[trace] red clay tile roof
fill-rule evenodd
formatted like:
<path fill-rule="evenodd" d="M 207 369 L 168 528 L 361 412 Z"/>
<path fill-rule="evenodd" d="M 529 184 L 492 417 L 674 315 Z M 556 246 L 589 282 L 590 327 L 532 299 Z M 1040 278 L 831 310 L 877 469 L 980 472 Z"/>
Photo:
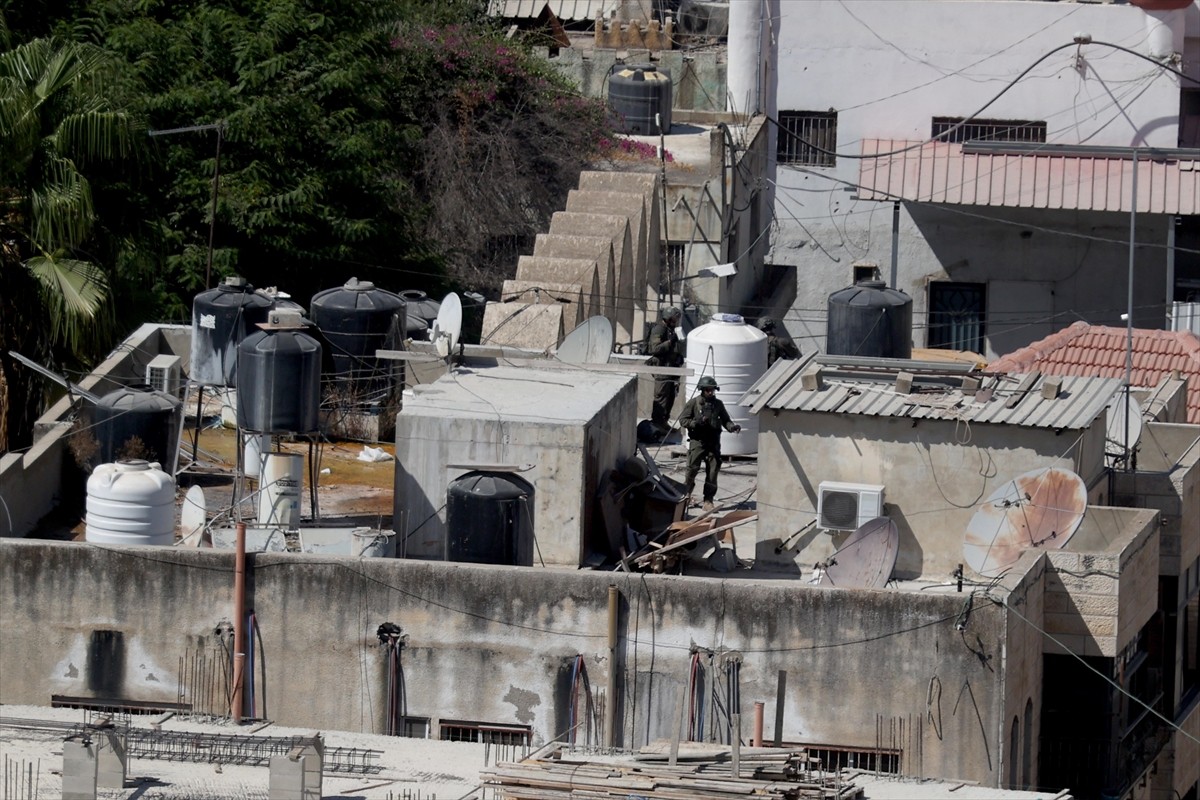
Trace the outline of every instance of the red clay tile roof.
<path fill-rule="evenodd" d="M 1125 328 L 1097 326 L 1080 321 L 1059 332 L 998 359 L 988 366 L 989 372 L 1022 373 L 1037 370 L 1047 375 L 1087 376 L 1124 378 L 1126 355 L 1127 332 Z M 1188 381 L 1188 423 L 1200 424 L 1200 338 L 1190 332 L 1175 332 L 1134 328 L 1131 384 L 1136 387 L 1153 387 L 1177 369 Z"/>

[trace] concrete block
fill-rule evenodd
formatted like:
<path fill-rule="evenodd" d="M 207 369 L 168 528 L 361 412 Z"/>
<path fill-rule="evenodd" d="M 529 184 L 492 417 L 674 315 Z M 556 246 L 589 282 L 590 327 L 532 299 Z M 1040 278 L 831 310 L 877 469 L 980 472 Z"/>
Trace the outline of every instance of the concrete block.
<path fill-rule="evenodd" d="M 1055 399 L 1061 394 L 1063 380 L 1061 376 L 1052 376 L 1044 379 L 1041 384 L 1041 397 L 1048 400 Z"/>
<path fill-rule="evenodd" d="M 269 787 L 268 796 L 274 800 L 308 800 L 306 764 L 308 759 L 302 756 L 294 759 L 290 756 L 277 756 L 270 759 L 269 768 Z"/>
<path fill-rule="evenodd" d="M 123 743 L 114 730 L 103 730 L 93 735 L 96 748 L 97 774 L 97 784 L 100 788 L 115 789 L 124 788 L 127 775 L 127 760 L 126 751 Z"/>
<path fill-rule="evenodd" d="M 906 394 L 911 393 L 913 384 L 915 377 L 913 373 L 904 371 L 900 371 L 897 375 L 894 388 L 897 393 Z"/>
<path fill-rule="evenodd" d="M 78 738 L 64 740 L 63 748 L 62 793 L 63 800 L 93 800 L 97 797 L 98 765 L 94 746 Z"/>
<path fill-rule="evenodd" d="M 579 285 L 581 294 L 579 317 L 580 321 L 596 315 L 602 315 L 602 305 L 600 297 L 598 277 L 595 259 L 560 258 L 533 256 L 521 256 L 518 261 L 516 281 L 539 285 Z"/>
<path fill-rule="evenodd" d="M 595 262 L 597 271 L 600 300 L 600 313 L 607 317 L 616 324 L 616 270 L 613 243 L 609 238 L 602 236 L 564 235 L 556 234 L 537 234 L 534 251 L 534 256 L 562 258 L 587 259 Z"/>
<path fill-rule="evenodd" d="M 973 394 L 979 390 L 981 386 L 981 382 L 980 379 L 971 377 L 964 377 L 962 380 L 962 391 L 964 395 Z"/>
<path fill-rule="evenodd" d="M 642 195 L 647 227 L 647 260 L 646 283 L 656 294 L 659 290 L 661 278 L 662 215 L 663 211 L 662 186 L 660 176 L 654 173 L 648 173 L 585 171 L 580 174 L 579 185 L 580 190 L 605 192 L 634 193 Z"/>
<path fill-rule="evenodd" d="M 801 385 L 804 390 L 809 391 L 822 391 L 825 387 L 823 381 L 822 372 L 819 366 L 812 365 L 801 372 Z"/>
<path fill-rule="evenodd" d="M 568 333 L 587 317 L 582 315 L 583 295 L 582 287 L 577 283 L 563 283 L 511 280 L 506 280 L 503 284 L 501 295 L 501 302 L 517 302 L 535 304 L 559 305 L 562 310 L 564 334 Z"/>
<path fill-rule="evenodd" d="M 558 347 L 563 338 L 562 309 L 560 305 L 517 303 L 502 303 L 488 302 L 485 308 L 482 330 L 481 344 L 506 345 L 537 350 L 550 350 Z"/>
<path fill-rule="evenodd" d="M 632 253 L 635 307 L 643 310 L 647 308 L 647 278 L 648 262 L 653 251 L 653 261 L 658 262 L 659 242 L 650 240 L 645 207 L 645 199 L 642 194 L 633 192 L 611 192 L 574 189 L 569 192 L 565 211 L 585 213 L 620 214 L 627 219 L 633 243 Z M 657 294 L 657 284 L 651 287 Z"/>

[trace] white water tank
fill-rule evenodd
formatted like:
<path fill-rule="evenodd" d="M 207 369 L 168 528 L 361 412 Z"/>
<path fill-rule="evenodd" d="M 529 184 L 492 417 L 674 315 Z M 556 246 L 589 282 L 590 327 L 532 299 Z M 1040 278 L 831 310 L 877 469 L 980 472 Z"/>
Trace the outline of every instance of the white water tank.
<path fill-rule="evenodd" d="M 301 514 L 301 495 L 303 484 L 304 455 L 277 452 L 264 454 L 262 458 L 262 470 L 259 488 L 258 526 L 276 526 L 295 528 L 299 525 Z"/>
<path fill-rule="evenodd" d="M 714 377 L 720 388 L 717 395 L 724 403 L 731 419 L 742 427 L 740 434 L 722 433 L 722 454 L 743 455 L 757 453 L 758 417 L 736 402 L 767 370 L 768 347 L 766 335 L 756 327 L 746 324 L 741 315 L 718 313 L 706 324 L 693 329 L 686 337 L 686 365 L 695 373 L 687 377 L 685 401 L 697 395 L 696 385 L 701 377 L 706 375 Z"/>
<path fill-rule="evenodd" d="M 159 463 L 140 460 L 130 460 L 97 465 L 87 483 L 85 540 L 92 543 L 126 545 L 173 545 L 175 536 L 175 480 L 161 470 Z"/>

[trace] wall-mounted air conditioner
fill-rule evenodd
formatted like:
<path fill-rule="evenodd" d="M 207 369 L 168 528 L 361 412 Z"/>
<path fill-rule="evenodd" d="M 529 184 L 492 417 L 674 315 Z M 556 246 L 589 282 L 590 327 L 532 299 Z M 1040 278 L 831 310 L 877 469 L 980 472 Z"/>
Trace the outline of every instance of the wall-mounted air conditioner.
<path fill-rule="evenodd" d="M 163 354 L 154 357 L 147 366 L 145 372 L 145 382 L 155 390 L 178 396 L 181 380 L 181 360 L 179 356 Z"/>
<path fill-rule="evenodd" d="M 837 530 L 854 530 L 870 520 L 883 515 L 883 486 L 829 481 L 822 481 L 819 485 L 818 512 L 818 525 L 823 528 Z"/>

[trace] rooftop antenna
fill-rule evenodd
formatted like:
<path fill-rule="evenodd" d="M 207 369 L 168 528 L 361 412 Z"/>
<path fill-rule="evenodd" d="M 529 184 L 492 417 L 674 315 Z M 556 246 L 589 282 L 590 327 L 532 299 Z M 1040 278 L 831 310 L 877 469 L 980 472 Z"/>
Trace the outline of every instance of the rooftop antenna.
<path fill-rule="evenodd" d="M 98 403 L 100 398 L 93 393 L 83 389 L 66 378 L 34 361 L 10 349 L 9 355 L 22 364 L 67 389 L 68 393 L 73 393 L 93 403 Z"/>
<path fill-rule="evenodd" d="M 899 532 L 896 523 L 887 517 L 876 517 L 859 526 L 846 541 L 826 562 L 820 582 L 822 586 L 859 589 L 883 588 L 891 577 L 898 555 Z"/>
<path fill-rule="evenodd" d="M 211 277 L 217 204 L 219 184 L 221 147 L 225 123 L 223 119 L 215 123 L 190 126 L 168 129 L 150 130 L 147 135 L 154 137 L 186 133 L 214 130 L 217 135 L 214 172 L 210 211 L 210 221 L 205 280 L 204 289 L 212 288 Z"/>
<path fill-rule="evenodd" d="M 1003 484 L 979 506 L 966 529 L 963 547 L 964 561 L 981 576 L 996 577 L 1015 564 L 1026 550 L 1034 548 L 1061 549 L 1078 529 L 1087 508 L 1087 489 L 1082 479 L 1072 471 L 1056 467 L 1028 471 Z"/>

